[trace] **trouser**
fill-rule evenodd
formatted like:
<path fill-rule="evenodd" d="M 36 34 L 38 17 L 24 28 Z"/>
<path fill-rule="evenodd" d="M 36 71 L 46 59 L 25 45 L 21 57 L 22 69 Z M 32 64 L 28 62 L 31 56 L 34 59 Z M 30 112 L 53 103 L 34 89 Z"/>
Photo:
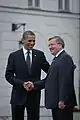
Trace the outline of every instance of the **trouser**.
<path fill-rule="evenodd" d="M 62 110 L 58 108 L 53 108 L 52 110 L 52 114 L 53 120 L 73 120 L 73 108 L 71 107 L 66 107 Z"/>
<path fill-rule="evenodd" d="M 11 105 L 12 115 L 12 120 L 24 120 L 24 112 L 26 107 L 27 113 L 27 120 L 39 120 L 39 105 L 34 107 L 25 106 L 23 105 L 24 106 L 20 105 Z"/>

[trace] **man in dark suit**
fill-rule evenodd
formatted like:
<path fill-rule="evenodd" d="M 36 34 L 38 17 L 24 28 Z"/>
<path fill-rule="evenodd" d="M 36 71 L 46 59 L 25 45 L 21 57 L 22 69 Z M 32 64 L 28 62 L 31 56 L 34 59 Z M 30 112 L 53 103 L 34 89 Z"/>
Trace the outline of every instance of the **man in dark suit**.
<path fill-rule="evenodd" d="M 38 88 L 36 89 L 41 89 L 45 87 L 45 105 L 47 109 L 52 109 L 52 116 L 54 120 L 73 120 L 73 107 L 77 105 L 76 100 L 74 86 L 74 72 L 75 66 L 72 59 L 70 55 L 69 55 L 65 52 L 64 47 L 65 46 L 64 42 L 62 38 L 58 36 L 55 36 L 49 39 L 49 47 L 51 54 L 55 56 L 49 69 L 46 79 L 39 81 L 35 82 L 33 87 Z"/>
<path fill-rule="evenodd" d="M 33 48 L 35 44 L 35 34 L 31 31 L 25 31 L 22 38 L 23 46 L 24 44 L 23 48 L 17 51 L 10 54 L 9 56 L 7 65 L 5 75 L 7 81 L 13 86 L 12 89 L 11 99 L 10 104 L 11 102 L 12 116 L 12 120 L 24 120 L 24 111 L 26 106 L 27 114 L 27 120 L 39 120 L 39 116 L 40 98 L 40 94 L 41 94 L 40 90 L 35 89 L 31 91 L 27 91 L 26 88 L 27 81 L 30 81 L 34 83 L 36 81 L 40 79 L 41 73 L 41 69 L 47 73 L 47 72 L 49 68 L 49 64 L 46 59 L 43 52 L 39 50 L 33 49 Z"/>

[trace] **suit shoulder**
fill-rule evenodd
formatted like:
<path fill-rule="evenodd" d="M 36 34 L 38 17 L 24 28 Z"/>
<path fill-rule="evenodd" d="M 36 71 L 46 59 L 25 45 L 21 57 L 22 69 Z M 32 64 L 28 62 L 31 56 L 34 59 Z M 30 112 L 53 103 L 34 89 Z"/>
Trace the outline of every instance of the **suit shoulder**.
<path fill-rule="evenodd" d="M 71 55 L 67 54 L 63 56 L 65 57 L 64 58 L 67 62 L 72 64 L 74 71 L 76 69 L 76 65 L 73 60 Z"/>
<path fill-rule="evenodd" d="M 69 56 L 69 54 L 65 52 L 62 56 L 61 58 L 62 64 L 63 62 L 66 63 L 64 62 L 69 63 L 75 64 L 74 63 L 72 58 L 70 54 Z"/>
<path fill-rule="evenodd" d="M 34 48 L 35 52 L 43 53 L 44 55 L 44 52 L 40 50 L 35 49 Z"/>
<path fill-rule="evenodd" d="M 16 51 L 15 51 L 11 53 L 10 52 L 10 56 L 18 55 L 20 53 L 21 49 Z"/>
<path fill-rule="evenodd" d="M 65 52 L 64 57 L 63 55 L 64 58 L 72 60 L 72 56 Z"/>

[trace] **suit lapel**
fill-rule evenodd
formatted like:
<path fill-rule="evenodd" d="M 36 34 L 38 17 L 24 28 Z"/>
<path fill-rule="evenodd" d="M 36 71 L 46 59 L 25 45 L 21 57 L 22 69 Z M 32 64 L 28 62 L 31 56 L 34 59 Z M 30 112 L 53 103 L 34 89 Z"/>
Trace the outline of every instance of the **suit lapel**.
<path fill-rule="evenodd" d="M 26 63 L 23 51 L 23 49 L 21 49 L 20 52 L 20 58 L 22 63 L 20 64 L 24 64 L 25 68 L 26 66 L 28 70 L 28 68 L 27 63 Z"/>
<path fill-rule="evenodd" d="M 33 66 L 35 63 L 35 62 L 37 55 L 35 50 L 33 48 L 32 53 L 32 68 Z"/>
<path fill-rule="evenodd" d="M 21 49 L 21 51 L 20 55 L 22 58 L 25 63 L 25 57 L 24 56 L 23 49 Z"/>
<path fill-rule="evenodd" d="M 49 74 L 51 70 L 52 68 L 53 70 L 53 67 L 57 62 L 60 57 L 66 53 L 64 49 L 55 59 L 53 59 L 50 67 L 47 74 Z"/>

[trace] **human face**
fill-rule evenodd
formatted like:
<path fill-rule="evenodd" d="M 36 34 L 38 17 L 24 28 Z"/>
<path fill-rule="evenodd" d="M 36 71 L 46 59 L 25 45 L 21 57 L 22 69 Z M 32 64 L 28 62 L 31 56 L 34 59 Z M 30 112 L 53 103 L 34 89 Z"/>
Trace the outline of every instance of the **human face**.
<path fill-rule="evenodd" d="M 61 44 L 56 42 L 56 39 L 51 39 L 49 42 L 49 49 L 52 55 L 53 54 L 54 56 L 62 49 L 62 45 Z"/>
<path fill-rule="evenodd" d="M 33 35 L 28 35 L 28 37 L 27 35 L 25 39 L 23 39 L 24 48 L 27 49 L 33 49 L 33 48 L 35 44 L 35 36 Z"/>

